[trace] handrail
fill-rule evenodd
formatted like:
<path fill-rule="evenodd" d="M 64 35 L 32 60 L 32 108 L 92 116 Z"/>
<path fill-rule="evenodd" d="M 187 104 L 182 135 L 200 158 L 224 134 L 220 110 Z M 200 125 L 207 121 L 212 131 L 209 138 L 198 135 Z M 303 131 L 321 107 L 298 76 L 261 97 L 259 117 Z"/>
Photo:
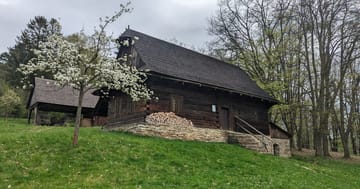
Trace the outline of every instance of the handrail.
<path fill-rule="evenodd" d="M 244 123 L 249 127 L 259 134 L 260 135 L 261 135 L 270 140 L 271 142 L 272 140 L 272 139 L 264 134 L 260 131 L 258 130 L 253 126 L 249 123 L 239 117 L 235 115 L 234 117 Z"/>
<path fill-rule="evenodd" d="M 240 116 L 235 115 L 234 117 L 238 120 L 242 122 L 247 126 L 253 130 L 258 134 L 262 136 L 262 140 L 258 139 L 258 137 L 254 136 L 252 132 L 251 132 L 247 129 L 241 125 L 239 125 L 243 130 L 249 134 L 250 134 L 256 138 L 263 143 L 263 144 L 267 152 L 268 150 L 267 145 L 264 140 L 264 138 L 267 138 L 272 144 L 273 142 L 273 140 L 269 137 L 264 134 L 258 130 L 253 126 L 249 123 L 239 117 Z"/>

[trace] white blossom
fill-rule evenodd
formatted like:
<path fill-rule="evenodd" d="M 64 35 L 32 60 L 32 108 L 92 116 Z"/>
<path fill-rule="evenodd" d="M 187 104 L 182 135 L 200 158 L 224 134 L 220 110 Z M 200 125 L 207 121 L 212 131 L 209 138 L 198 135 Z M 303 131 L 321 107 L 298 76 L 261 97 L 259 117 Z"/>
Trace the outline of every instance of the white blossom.
<path fill-rule="evenodd" d="M 129 2 L 124 5 L 120 3 L 120 10 L 110 17 L 105 17 L 105 20 L 100 19 L 99 27 L 95 29 L 94 33 L 90 36 L 86 36 L 82 30 L 78 35 L 77 42 L 72 43 L 66 40 L 63 36 L 55 35 L 48 37 L 47 41 L 39 44 L 39 50 L 33 50 L 36 57 L 32 59 L 26 64 L 22 64 L 19 69 L 26 77 L 34 76 L 38 73 L 45 73 L 52 74 L 56 85 L 66 86 L 67 85 L 79 90 L 78 106 L 76 116 L 76 123 L 74 133 L 73 144 L 77 146 L 78 140 L 78 136 L 81 119 L 82 99 L 85 92 L 90 89 L 112 89 L 119 90 L 131 96 L 134 101 L 142 99 L 149 99 L 153 92 L 147 88 L 145 84 L 146 76 L 144 73 L 129 65 L 122 64 L 112 56 L 111 42 L 115 41 L 106 35 L 105 28 L 119 18 L 124 13 L 132 11 L 128 6 L 131 3 Z M 105 94 L 108 94 L 106 90 Z"/>
<path fill-rule="evenodd" d="M 135 101 L 142 99 L 149 99 L 153 93 L 145 86 L 146 74 L 138 70 L 134 67 L 124 63 L 120 63 L 119 60 L 109 56 L 110 53 L 105 50 L 99 50 L 96 55 L 95 59 L 87 54 L 82 53 L 84 48 L 87 48 L 90 53 L 94 49 L 90 41 L 85 47 L 65 40 L 63 36 L 55 35 L 49 37 L 47 42 L 40 43 L 39 50 L 35 51 L 36 58 L 31 59 L 28 64 L 22 64 L 19 70 L 25 75 L 28 76 L 33 75 L 39 71 L 43 73 L 48 73 L 53 74 L 53 77 L 57 84 L 62 86 L 67 85 L 77 89 L 83 88 L 90 89 L 99 89 L 103 88 L 119 90 L 131 96 L 131 98 Z M 100 38 L 101 42 L 100 44 L 105 45 L 111 41 L 106 35 L 98 34 L 101 36 L 93 36 L 90 38 Z M 127 57 L 121 57 L 120 60 L 127 60 Z"/>

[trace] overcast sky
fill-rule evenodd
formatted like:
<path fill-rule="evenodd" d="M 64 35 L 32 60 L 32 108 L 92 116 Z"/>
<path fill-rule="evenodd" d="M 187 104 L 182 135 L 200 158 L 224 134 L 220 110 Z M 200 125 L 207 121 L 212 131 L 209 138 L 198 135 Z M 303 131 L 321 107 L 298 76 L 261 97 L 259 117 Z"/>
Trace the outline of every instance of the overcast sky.
<path fill-rule="evenodd" d="M 192 46 L 197 48 L 205 46 L 205 43 L 211 39 L 207 32 L 208 18 L 215 14 L 217 7 L 217 0 L 131 0 L 131 6 L 133 9 L 132 13 L 122 16 L 119 20 L 109 27 L 109 31 L 116 35 L 120 35 L 128 25 L 133 29 L 168 41 L 175 38 L 180 42 L 185 43 L 188 47 Z M 7 48 L 14 45 L 16 36 L 20 35 L 21 31 L 25 28 L 27 23 L 35 16 L 42 16 L 59 19 L 62 26 L 64 34 L 69 34 L 77 32 L 84 28 L 87 33 L 91 33 L 94 26 L 98 25 L 99 17 L 110 16 L 118 9 L 121 2 L 125 3 L 127 1 L 111 0 L 20 0 L 0 0 L 0 52 L 7 51 Z"/>

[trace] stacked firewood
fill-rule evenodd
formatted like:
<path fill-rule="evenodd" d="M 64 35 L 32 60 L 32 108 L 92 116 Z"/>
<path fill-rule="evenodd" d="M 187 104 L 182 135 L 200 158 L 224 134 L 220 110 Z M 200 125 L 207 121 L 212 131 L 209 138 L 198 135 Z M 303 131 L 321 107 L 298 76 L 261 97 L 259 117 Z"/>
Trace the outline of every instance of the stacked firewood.
<path fill-rule="evenodd" d="M 172 126 L 189 127 L 193 127 L 193 123 L 191 121 L 181 117 L 177 116 L 175 113 L 171 112 L 159 112 L 157 113 L 153 113 L 147 116 L 145 120 L 146 122 L 147 123 L 155 125 L 168 125 Z"/>

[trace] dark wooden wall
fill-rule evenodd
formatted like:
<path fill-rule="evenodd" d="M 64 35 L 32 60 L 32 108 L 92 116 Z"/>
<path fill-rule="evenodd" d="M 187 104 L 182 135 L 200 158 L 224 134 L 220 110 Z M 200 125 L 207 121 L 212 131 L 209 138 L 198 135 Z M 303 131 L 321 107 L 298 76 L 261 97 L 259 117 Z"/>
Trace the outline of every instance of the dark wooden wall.
<path fill-rule="evenodd" d="M 108 109 L 108 125 L 119 124 L 124 124 L 129 123 L 140 122 L 144 121 L 144 119 L 146 115 L 146 105 L 145 101 L 133 102 L 130 97 L 124 94 L 117 92 L 119 93 L 112 94 L 113 96 L 109 98 Z"/>
<path fill-rule="evenodd" d="M 157 112 L 170 112 L 172 107 L 171 103 L 174 96 L 181 97 L 182 104 L 181 111 L 175 113 L 180 116 L 190 119 L 196 127 L 222 129 L 236 130 L 234 115 L 237 115 L 251 124 L 256 128 L 265 134 L 269 134 L 268 117 L 267 111 L 270 106 L 268 103 L 259 99 L 215 89 L 195 84 L 186 83 L 179 81 L 174 81 L 155 76 L 148 78 L 148 85 L 153 91 L 158 100 L 152 100 L 148 103 L 144 102 L 140 102 L 129 104 L 131 101 L 123 99 L 130 99 L 126 95 L 118 94 L 114 97 L 110 98 L 108 113 L 110 123 L 127 123 L 143 120 L 146 114 Z M 224 126 L 224 118 L 227 114 L 228 127 Z M 216 112 L 212 112 L 212 105 L 216 105 Z"/>
<path fill-rule="evenodd" d="M 171 107 L 170 102 L 171 102 L 170 98 L 174 95 L 182 97 L 182 111 L 178 112 L 174 112 L 178 115 L 186 118 L 191 120 L 195 126 L 199 127 L 210 128 L 220 128 L 218 117 L 217 113 L 211 111 L 211 105 L 216 104 L 217 98 L 214 92 L 212 92 L 208 89 L 197 86 L 189 85 L 184 83 L 158 79 L 159 78 L 152 78 L 150 81 L 150 87 L 154 92 L 155 95 L 159 100 L 151 102 L 149 108 L 151 113 L 160 111 L 167 112 L 171 111 L 170 108 Z"/>
<path fill-rule="evenodd" d="M 273 123 L 270 123 L 270 135 L 272 138 L 287 139 L 291 138 L 291 135 L 289 133 L 282 129 L 278 126 Z"/>

